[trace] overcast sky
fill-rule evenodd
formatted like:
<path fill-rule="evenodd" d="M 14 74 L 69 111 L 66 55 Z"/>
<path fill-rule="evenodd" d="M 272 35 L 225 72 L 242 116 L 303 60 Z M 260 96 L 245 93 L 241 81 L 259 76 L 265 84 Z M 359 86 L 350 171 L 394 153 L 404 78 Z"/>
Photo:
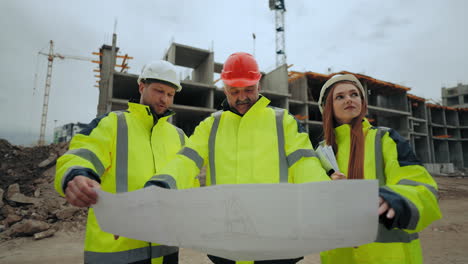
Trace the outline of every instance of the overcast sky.
<path fill-rule="evenodd" d="M 268 0 L 244 0 L 230 1 L 214 0 L 130 1 L 0 0 L 0 23 L 1 27 L 0 56 L 1 67 L 0 76 L 0 138 L 5 138 L 15 144 L 32 144 L 37 142 L 40 127 L 47 61 L 45 56 L 37 55 L 39 51 L 48 52 L 48 40 L 55 40 L 55 52 L 67 55 L 93 57 L 92 52 L 97 51 L 102 44 L 110 44 L 116 18 L 117 43 L 122 54 L 126 53 L 135 58 L 129 62 L 130 72 L 137 73 L 146 62 L 162 57 L 172 40 L 179 43 L 205 49 L 213 49 L 216 62 L 223 62 L 229 54 L 238 51 L 253 52 L 252 32 L 256 35 L 256 56 L 263 71 L 275 69 L 275 49 L 274 12 L 269 10 Z M 338 1 L 286 0 L 286 42 L 287 64 L 295 64 L 290 70 L 326 73 L 329 67 L 335 72 L 343 70 L 362 73 L 375 78 L 408 86 L 413 94 L 430 99 L 440 100 L 441 86 L 454 86 L 459 82 L 468 83 L 468 36 L 466 29 L 468 25 L 468 1 L 462 0 Z M 74 122 L 89 123 L 96 115 L 98 88 L 94 87 L 96 80 L 93 70 L 97 64 L 71 59 L 55 59 L 53 68 L 47 127 L 47 140 L 52 141 L 53 126 Z"/>

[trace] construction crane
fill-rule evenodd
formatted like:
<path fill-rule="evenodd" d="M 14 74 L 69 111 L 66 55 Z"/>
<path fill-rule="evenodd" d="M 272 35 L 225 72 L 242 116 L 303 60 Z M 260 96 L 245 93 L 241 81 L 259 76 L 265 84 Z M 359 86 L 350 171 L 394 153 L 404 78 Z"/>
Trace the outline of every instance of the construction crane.
<path fill-rule="evenodd" d="M 87 61 L 91 61 L 94 59 L 80 56 L 76 56 L 64 55 L 58 53 L 54 53 L 54 44 L 52 40 L 50 41 L 49 53 L 39 52 L 40 55 L 44 55 L 48 57 L 48 63 L 46 79 L 45 84 L 45 88 L 43 102 L 43 107 L 41 121 L 40 134 L 38 142 L 38 145 L 44 145 L 45 141 L 45 134 L 47 118 L 48 108 L 49 96 L 51 84 L 52 68 L 53 62 L 55 58 L 64 59 L 71 59 Z"/>
<path fill-rule="evenodd" d="M 284 17 L 284 13 L 286 12 L 284 0 L 269 0 L 269 4 L 270 10 L 275 10 L 275 19 L 276 41 L 276 66 L 278 67 L 286 63 L 285 42 L 285 34 Z"/>

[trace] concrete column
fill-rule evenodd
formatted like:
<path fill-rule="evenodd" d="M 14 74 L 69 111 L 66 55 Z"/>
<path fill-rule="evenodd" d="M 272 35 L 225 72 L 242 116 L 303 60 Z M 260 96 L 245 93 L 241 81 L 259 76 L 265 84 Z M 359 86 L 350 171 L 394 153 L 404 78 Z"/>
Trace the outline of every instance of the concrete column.
<path fill-rule="evenodd" d="M 201 64 L 194 68 L 192 75 L 193 79 L 193 81 L 202 83 L 210 85 L 213 85 L 214 67 L 214 55 L 211 51 Z"/>
<path fill-rule="evenodd" d="M 101 78 L 99 84 L 99 95 L 97 111 L 97 116 L 100 116 L 108 112 L 108 106 L 110 103 L 110 99 L 112 96 L 111 81 L 113 73 L 114 73 L 115 57 L 112 52 L 112 46 L 104 45 L 100 48 L 100 54 L 101 52 L 100 59 L 101 62 L 100 67 L 100 74 Z M 116 53 L 118 51 L 117 47 L 114 48 Z"/>
<path fill-rule="evenodd" d="M 272 71 L 268 73 L 262 78 L 261 83 L 261 89 L 264 91 L 270 91 L 281 94 L 287 95 L 288 93 L 288 76 L 287 67 L 286 65 L 282 65 Z"/>
<path fill-rule="evenodd" d="M 173 64 L 176 65 L 176 46 L 173 42 L 167 51 L 165 55 L 164 59 Z"/>

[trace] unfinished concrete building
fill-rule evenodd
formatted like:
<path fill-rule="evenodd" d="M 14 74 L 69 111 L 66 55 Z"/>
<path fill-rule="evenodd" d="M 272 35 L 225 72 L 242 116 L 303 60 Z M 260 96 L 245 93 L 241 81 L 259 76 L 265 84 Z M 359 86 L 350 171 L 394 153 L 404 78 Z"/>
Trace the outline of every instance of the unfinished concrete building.
<path fill-rule="evenodd" d="M 197 124 L 217 109 L 221 104 L 225 97 L 223 90 L 214 85 L 214 77 L 215 73 L 220 73 L 222 69 L 222 63 L 214 63 L 214 55 L 212 51 L 187 46 L 182 44 L 172 43 L 163 58 L 177 66 L 191 69 L 192 75 L 181 80 L 181 84 L 183 88 L 182 92 L 175 97 L 174 104 L 172 108 L 177 114 L 173 116 L 171 121 L 176 125 L 184 130 L 187 135 L 191 135 Z M 139 99 L 139 95 L 137 81 L 138 75 L 113 71 L 112 73 L 108 73 L 109 66 L 116 60 L 111 58 L 113 53 L 111 46 L 103 45 L 100 50 L 99 54 L 101 54 L 100 61 L 101 79 L 99 83 L 100 95 L 97 116 L 101 115 L 109 111 L 126 109 L 128 100 L 133 99 Z M 272 105 L 288 109 L 288 74 L 286 66 L 284 65 L 263 76 L 261 80 L 261 85 L 266 88 L 261 92 L 272 101 Z"/>
<path fill-rule="evenodd" d="M 409 88 L 360 74 L 355 74 L 366 90 L 369 104 L 369 119 L 373 125 L 390 127 L 409 140 L 419 158 L 429 170 L 435 173 L 449 173 L 468 166 L 468 110 L 451 108 L 427 104 L 424 98 L 408 94 Z M 171 120 L 174 124 L 183 129 L 187 135 L 191 135 L 198 123 L 217 109 L 225 98 L 223 90 L 215 85 L 215 76 L 221 72 L 223 64 L 215 62 L 213 52 L 176 43 L 172 43 L 163 58 L 179 67 L 183 67 L 191 70 L 191 75 L 184 78 L 181 82 L 183 89 L 175 98 L 173 108 L 177 113 Z M 271 105 L 288 109 L 305 127 L 314 146 L 322 139 L 322 119 L 317 102 L 321 88 L 330 75 L 311 72 L 288 72 L 285 64 L 268 73 L 264 73 L 261 82 L 261 93 L 271 100 Z M 101 49 L 101 81 L 99 82 L 100 94 L 98 109 L 98 115 L 114 110 L 126 109 L 128 99 L 139 99 L 137 81 L 138 75 L 114 71 L 110 65 L 115 64 L 115 47 L 103 45 Z"/>
<path fill-rule="evenodd" d="M 455 87 L 449 88 L 443 87 L 441 91 L 442 93 L 442 97 L 443 105 L 451 107 L 455 107 L 466 108 L 468 107 L 468 85 L 464 85 L 460 83 Z"/>
<path fill-rule="evenodd" d="M 455 168 L 468 168 L 468 117 L 466 108 L 461 108 L 457 109 L 449 107 L 432 104 L 427 104 L 426 106 L 428 110 L 428 126 L 431 139 L 431 152 L 433 156 L 431 162 L 432 162 L 433 170 L 444 172 L 453 172 Z"/>

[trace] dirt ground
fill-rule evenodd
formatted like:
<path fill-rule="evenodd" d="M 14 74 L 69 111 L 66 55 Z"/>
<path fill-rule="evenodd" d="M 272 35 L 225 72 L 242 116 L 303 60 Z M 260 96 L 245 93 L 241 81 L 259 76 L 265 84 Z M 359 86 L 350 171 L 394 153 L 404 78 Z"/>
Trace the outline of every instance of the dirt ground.
<path fill-rule="evenodd" d="M 439 185 L 441 198 L 440 203 L 444 217 L 430 226 L 421 233 L 421 239 L 424 257 L 424 263 L 433 264 L 440 263 L 455 264 L 468 263 L 468 177 L 461 178 L 453 177 L 435 177 Z M 29 237 L 24 237 L 0 242 L 0 263 L 20 264 L 37 263 L 83 263 L 82 255 L 84 232 L 81 228 L 71 232 L 59 231 L 52 237 L 36 241 Z M 193 263 L 198 264 L 209 264 L 210 262 L 204 254 L 188 249 L 181 249 L 180 263 L 185 264 Z M 300 264 L 313 264 L 320 263 L 318 254 L 307 256 Z"/>

